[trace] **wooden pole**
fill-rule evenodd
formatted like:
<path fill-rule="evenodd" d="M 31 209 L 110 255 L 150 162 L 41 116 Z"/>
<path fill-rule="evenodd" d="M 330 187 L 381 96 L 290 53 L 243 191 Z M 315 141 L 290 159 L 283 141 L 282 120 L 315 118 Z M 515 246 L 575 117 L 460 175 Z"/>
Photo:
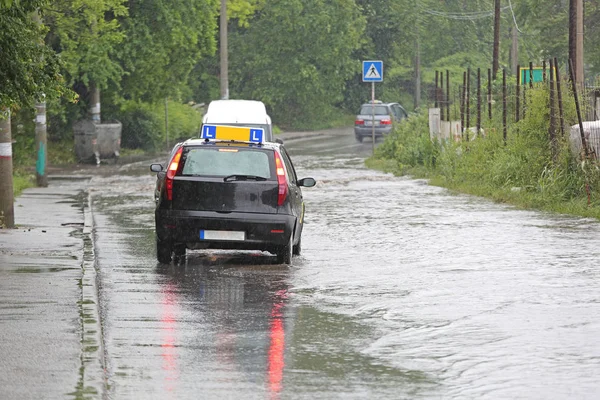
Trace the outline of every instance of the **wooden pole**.
<path fill-rule="evenodd" d="M 582 145 L 584 152 L 585 158 L 589 157 L 589 153 L 585 136 L 584 131 L 583 124 L 578 96 L 577 91 L 577 84 L 575 79 L 574 72 L 573 60 L 569 60 L 570 68 L 569 67 L 571 77 L 572 87 L 577 114 L 580 131 Z"/>
<path fill-rule="evenodd" d="M 557 96 L 559 111 L 559 121 L 560 127 L 559 125 L 561 137 L 565 136 L 564 135 L 564 118 L 562 98 L 561 85 L 560 72 L 558 66 L 557 58 L 555 56 L 554 61 L 554 66 L 556 74 L 555 73 L 556 78 Z"/>
<path fill-rule="evenodd" d="M 488 97 L 487 101 L 488 109 L 488 117 L 491 121 L 492 117 L 492 106 L 493 102 L 492 95 L 492 88 L 491 69 L 488 68 Z"/>
<path fill-rule="evenodd" d="M 507 94 L 506 75 L 506 71 L 507 70 L 503 69 L 503 121 L 503 137 L 505 144 L 507 140 Z"/>
<path fill-rule="evenodd" d="M 493 50 L 493 60 L 492 64 L 494 81 L 496 79 L 499 68 L 499 52 L 500 30 L 500 0 L 494 0 L 494 27 Z"/>
<path fill-rule="evenodd" d="M 8 228 L 14 228 L 14 206 L 13 183 L 12 137 L 11 136 L 10 110 L 4 109 L 0 111 L 0 227 L 3 225 Z"/>
<path fill-rule="evenodd" d="M 441 121 L 445 121 L 444 110 L 445 112 L 445 105 L 444 84 L 444 74 L 442 70 L 440 73 L 440 113 Z"/>
<path fill-rule="evenodd" d="M 466 140 L 469 141 L 469 137 L 470 117 L 470 78 L 471 72 L 469 67 L 467 70 L 467 77 L 466 98 L 465 97 L 466 104 Z"/>
<path fill-rule="evenodd" d="M 529 74 L 530 78 L 529 85 L 530 88 L 533 88 L 533 64 L 531 61 L 529 64 Z"/>
<path fill-rule="evenodd" d="M 450 77 L 449 70 L 446 70 L 446 113 L 447 121 L 451 121 L 450 114 Z"/>
<path fill-rule="evenodd" d="M 481 132 L 481 108 L 482 104 L 481 93 L 481 68 L 478 68 L 477 73 L 477 114 L 476 125 L 477 133 Z"/>
<path fill-rule="evenodd" d="M 520 65 L 517 65 L 516 69 L 517 71 L 516 90 L 516 94 L 515 115 L 515 122 L 519 122 L 520 120 L 520 87 L 521 89 L 520 80 L 520 72 L 519 74 L 520 69 Z"/>
<path fill-rule="evenodd" d="M 220 9 L 220 89 L 221 99 L 229 99 L 228 70 L 228 47 L 227 4 L 227 0 L 221 0 Z"/>
<path fill-rule="evenodd" d="M 467 71 L 463 72 L 463 83 L 461 93 L 461 132 L 465 133 L 464 132 L 465 128 L 465 119 L 466 103 L 465 99 L 466 95 L 466 91 Z"/>
<path fill-rule="evenodd" d="M 557 153 L 556 128 L 555 105 L 554 77 L 554 64 L 552 58 L 550 61 L 550 66 L 549 81 L 550 85 L 549 96 L 549 111 L 550 115 L 549 128 L 549 137 L 551 145 L 552 150 L 553 158 L 556 159 Z"/>
<path fill-rule="evenodd" d="M 434 101 L 434 108 L 438 108 L 438 94 L 439 76 L 439 71 L 436 70 L 435 73 L 435 82 Z"/>
<path fill-rule="evenodd" d="M 545 82 L 547 81 L 546 68 L 546 60 L 543 60 L 542 63 L 543 82 Z"/>

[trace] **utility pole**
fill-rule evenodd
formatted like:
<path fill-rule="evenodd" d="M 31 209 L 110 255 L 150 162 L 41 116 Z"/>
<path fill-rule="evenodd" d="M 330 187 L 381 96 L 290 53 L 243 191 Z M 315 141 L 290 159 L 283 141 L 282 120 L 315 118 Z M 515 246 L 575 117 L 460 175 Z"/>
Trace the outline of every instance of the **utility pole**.
<path fill-rule="evenodd" d="M 90 101 L 88 105 L 88 113 L 92 121 L 99 124 L 101 121 L 101 110 L 100 95 L 100 91 L 98 87 L 93 83 L 90 86 Z"/>
<path fill-rule="evenodd" d="M 10 110 L 5 108 L 0 110 L 0 222 L 0 226 L 4 225 L 8 228 L 14 228 L 14 206 L 13 183 L 12 143 L 10 117 Z"/>
<path fill-rule="evenodd" d="M 420 107 L 421 97 L 421 72 L 420 63 L 421 65 L 420 56 L 420 42 L 419 33 L 417 32 L 416 44 L 415 67 L 415 77 L 414 108 L 416 109 Z M 419 29 L 417 25 L 417 30 Z"/>
<path fill-rule="evenodd" d="M 584 40 L 584 15 L 583 0 L 577 0 L 576 11 L 577 14 L 576 19 L 576 55 L 575 59 L 576 63 L 576 80 L 578 84 L 583 85 L 584 81 L 584 52 L 583 48 Z"/>
<path fill-rule="evenodd" d="M 516 26 L 513 25 L 511 31 L 512 35 L 511 58 L 511 67 L 513 74 L 517 75 L 518 73 L 518 32 Z"/>
<path fill-rule="evenodd" d="M 584 81 L 583 50 L 584 19 L 583 4 L 583 0 L 569 0 L 569 60 L 572 60 L 574 76 L 577 84 L 582 85 Z"/>
<path fill-rule="evenodd" d="M 227 19 L 227 9 L 226 0 L 221 0 L 220 17 L 220 85 L 221 99 L 229 99 L 228 76 L 228 42 Z"/>
<path fill-rule="evenodd" d="M 38 187 L 48 187 L 47 166 L 47 127 L 46 108 L 45 95 L 42 95 L 42 97 L 35 105 L 36 110 L 35 127 L 36 158 L 36 183 Z M 33 19 L 38 25 L 42 24 L 41 18 L 38 11 L 33 12 Z"/>
<path fill-rule="evenodd" d="M 495 81 L 499 68 L 499 52 L 500 18 L 500 0 L 494 0 L 494 29 L 493 52 L 493 59 L 492 68 L 493 78 Z"/>

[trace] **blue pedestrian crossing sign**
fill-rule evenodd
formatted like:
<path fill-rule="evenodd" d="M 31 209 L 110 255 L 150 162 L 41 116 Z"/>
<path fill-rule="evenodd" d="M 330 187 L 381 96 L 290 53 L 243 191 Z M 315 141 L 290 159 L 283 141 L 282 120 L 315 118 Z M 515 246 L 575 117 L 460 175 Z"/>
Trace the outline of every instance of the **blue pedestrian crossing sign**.
<path fill-rule="evenodd" d="M 363 82 L 383 82 L 383 61 L 363 61 L 363 73 L 362 78 Z"/>

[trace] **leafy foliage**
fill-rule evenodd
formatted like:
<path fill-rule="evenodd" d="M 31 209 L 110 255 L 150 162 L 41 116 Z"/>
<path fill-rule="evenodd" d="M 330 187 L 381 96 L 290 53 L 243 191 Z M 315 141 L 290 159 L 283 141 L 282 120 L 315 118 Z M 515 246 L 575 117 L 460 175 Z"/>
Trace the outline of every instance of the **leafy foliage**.
<path fill-rule="evenodd" d="M 218 4 L 217 0 L 201 0 L 192 2 L 184 0 L 177 0 L 166 2 L 158 2 L 150 0 L 130 0 L 128 3 L 129 17 L 122 19 L 123 31 L 128 38 L 118 50 L 118 58 L 121 67 L 125 72 L 122 78 L 119 94 L 125 98 L 153 102 L 168 96 L 179 97 L 186 89 L 189 74 L 202 57 L 214 54 L 215 48 L 216 17 Z"/>
<path fill-rule="evenodd" d="M 497 120 L 492 120 L 486 127 L 486 135 L 470 141 L 436 143 L 429 140 L 427 118 L 424 114 L 410 119 L 393 132 L 379 148 L 374 156 L 375 160 L 393 160 L 397 173 L 410 173 L 431 178 L 433 183 L 474 194 L 488 196 L 500 201 L 506 201 L 525 206 L 565 212 L 572 212 L 582 215 L 600 217 L 600 170 L 596 162 L 578 161 L 570 150 L 567 135 L 557 138 L 557 152 L 554 156 L 548 134 L 549 123 L 548 88 L 542 85 L 528 91 L 527 113 L 525 118 L 510 127 L 506 144 Z M 572 124 L 574 116 L 573 99 L 567 96 L 565 103 L 566 124 Z M 376 161 L 370 160 L 371 165 L 377 165 Z M 589 197 L 590 205 L 586 205 Z"/>
<path fill-rule="evenodd" d="M 0 60 L 0 107 L 30 106 L 44 96 L 55 97 L 68 93 L 61 76 L 59 59 L 53 51 L 43 44 L 44 27 L 38 25 L 31 17 L 32 13 L 46 2 L 39 0 L 22 0 L 18 2 L 5 1 L 1 4 L 4 9 L 0 13 L 0 49 L 2 49 Z"/>
<path fill-rule="evenodd" d="M 325 1 L 321 0 L 273 0 L 253 19 L 249 28 L 238 31 L 231 39 L 231 54 L 241 54 L 245 57 L 231 57 L 232 91 L 234 95 L 245 98 L 260 99 L 269 107 L 274 118 L 298 125 L 308 118 L 317 119 L 326 118 L 334 105 L 342 101 L 345 82 L 361 67 L 351 54 L 360 46 L 365 20 L 352 0 Z"/>

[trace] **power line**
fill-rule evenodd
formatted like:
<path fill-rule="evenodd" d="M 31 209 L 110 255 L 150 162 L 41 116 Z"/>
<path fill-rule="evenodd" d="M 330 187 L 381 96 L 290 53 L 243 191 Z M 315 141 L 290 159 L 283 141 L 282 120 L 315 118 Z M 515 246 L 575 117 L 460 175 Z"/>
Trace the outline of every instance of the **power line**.
<path fill-rule="evenodd" d="M 519 33 L 523 33 L 519 28 L 516 19 L 512 5 L 511 0 L 507 0 L 509 1 L 509 6 L 512 16 L 514 23 L 514 24 L 516 28 Z"/>

